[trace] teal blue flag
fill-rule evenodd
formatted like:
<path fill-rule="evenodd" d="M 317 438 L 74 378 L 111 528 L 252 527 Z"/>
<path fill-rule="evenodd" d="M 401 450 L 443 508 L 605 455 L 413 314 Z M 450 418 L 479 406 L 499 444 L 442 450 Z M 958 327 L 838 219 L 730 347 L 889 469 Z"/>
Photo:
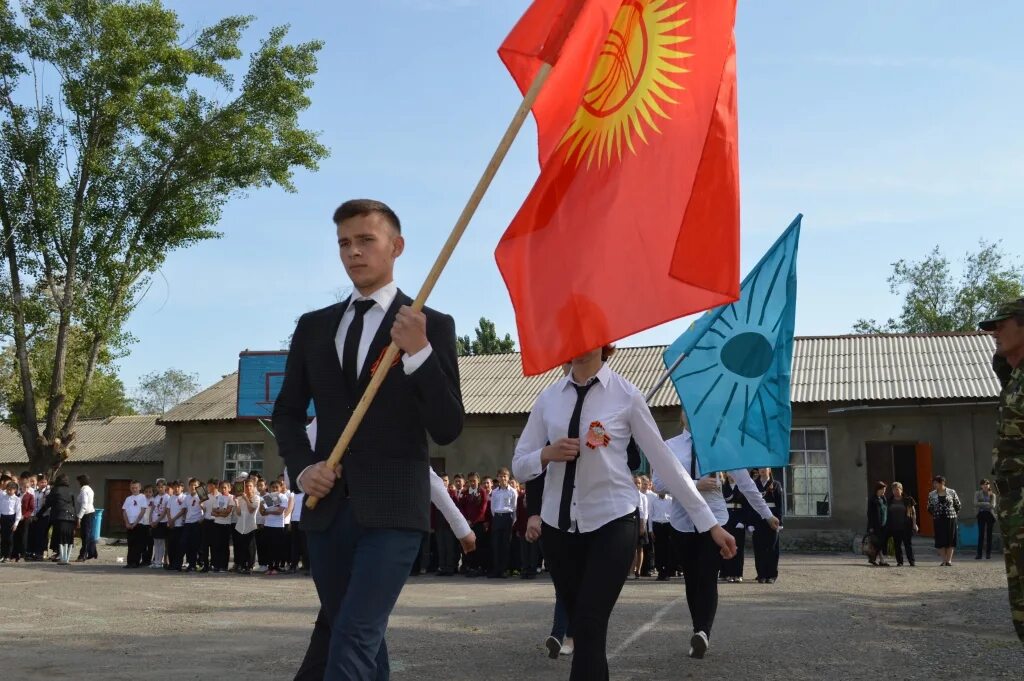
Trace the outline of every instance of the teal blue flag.
<path fill-rule="evenodd" d="M 790 384 L 796 305 L 796 258 L 802 214 L 798 216 L 741 283 L 739 301 L 710 310 L 664 352 L 665 367 L 671 368 L 680 356 L 685 357 L 672 372 L 671 378 L 687 415 L 702 473 L 743 468 L 785 466 L 788 462 L 791 421 Z"/>

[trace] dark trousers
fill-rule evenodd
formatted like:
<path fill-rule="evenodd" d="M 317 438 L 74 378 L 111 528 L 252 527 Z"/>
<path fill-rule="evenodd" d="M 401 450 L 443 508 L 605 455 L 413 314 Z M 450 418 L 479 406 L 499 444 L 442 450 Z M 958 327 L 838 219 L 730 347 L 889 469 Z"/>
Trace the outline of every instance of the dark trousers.
<path fill-rule="evenodd" d="M 737 521 L 729 520 L 727 530 L 734 539 L 736 543 L 737 552 L 733 558 L 726 560 L 721 560 L 721 564 L 720 573 L 722 577 L 742 577 L 744 569 L 744 555 L 746 539 L 746 531 L 745 527 L 736 528 Z"/>
<path fill-rule="evenodd" d="M 98 558 L 98 555 L 95 538 L 95 512 L 83 514 L 80 524 L 80 534 L 82 545 L 78 558 L 81 559 L 93 559 Z"/>
<path fill-rule="evenodd" d="M 141 555 L 141 564 L 148 565 L 152 563 L 153 549 L 154 541 L 152 535 L 151 525 L 142 525 L 145 529 L 144 539 L 142 544 Z"/>
<path fill-rule="evenodd" d="M 364 528 L 357 523 L 348 502 L 342 502 L 330 526 L 323 531 L 306 531 L 313 576 L 321 604 L 308 649 L 295 677 L 296 681 L 389 681 L 390 671 L 385 635 L 388 619 L 404 585 L 421 544 L 422 532 L 412 530 Z"/>
<path fill-rule="evenodd" d="M 262 531 L 264 535 L 265 564 L 274 569 L 284 568 L 288 561 L 289 554 L 287 542 L 288 538 L 285 527 L 267 527 L 265 526 Z"/>
<path fill-rule="evenodd" d="M 212 553 L 214 530 L 214 521 L 211 519 L 203 519 L 200 523 L 200 538 L 198 564 L 205 569 L 212 567 Z"/>
<path fill-rule="evenodd" d="M 490 575 L 494 577 L 504 577 L 508 568 L 513 521 L 512 513 L 498 513 L 493 516 L 491 531 L 492 567 Z"/>
<path fill-rule="evenodd" d="M 556 598 L 553 613 L 553 621 L 550 636 L 554 637 L 561 643 L 567 637 L 573 637 L 573 632 L 564 601 L 558 596 L 556 591 Z"/>
<path fill-rule="evenodd" d="M 765 520 L 761 519 L 756 526 L 753 538 L 753 544 L 755 555 L 755 565 L 758 578 L 771 579 L 777 579 L 778 575 L 779 552 L 778 533 L 772 530 Z"/>
<path fill-rule="evenodd" d="M 46 552 L 48 535 L 50 527 L 50 522 L 49 517 L 42 517 L 36 516 L 33 521 L 30 527 L 29 552 L 34 555 L 41 556 Z"/>
<path fill-rule="evenodd" d="M 655 566 L 659 576 L 670 576 L 674 566 L 671 539 L 672 529 L 670 523 L 664 523 L 656 522 L 651 524 L 654 537 Z"/>
<path fill-rule="evenodd" d="M 993 530 L 996 520 L 994 514 L 990 512 L 980 512 L 977 516 L 978 537 L 977 552 L 977 557 L 981 557 L 983 553 L 983 544 L 985 557 L 991 557 L 991 553 Z"/>
<path fill-rule="evenodd" d="M 255 562 L 262 566 L 268 565 L 267 557 L 266 538 L 263 525 L 258 525 L 254 534 L 255 536 Z"/>
<path fill-rule="evenodd" d="M 423 535 L 419 549 L 410 570 L 410 575 L 418 575 L 426 572 L 429 566 L 430 556 L 430 533 L 423 533 Z"/>
<path fill-rule="evenodd" d="M 290 525 L 290 568 L 294 570 L 298 568 L 300 561 L 304 569 L 309 570 L 309 561 L 307 551 L 306 537 L 301 525 L 300 521 L 292 521 Z"/>
<path fill-rule="evenodd" d="M 557 596 L 563 600 L 575 634 L 575 651 L 572 661 L 570 681 L 607 681 L 609 674 L 606 652 L 608 621 L 633 562 L 637 540 L 636 513 L 630 513 L 591 532 L 583 533 L 564 532 L 544 523 L 541 537 L 544 553 L 555 587 Z"/>
<path fill-rule="evenodd" d="M 12 556 L 14 540 L 14 524 L 16 519 L 16 515 L 13 514 L 9 515 L 4 515 L 0 516 L 0 558 L 6 559 Z"/>
<path fill-rule="evenodd" d="M 28 539 L 32 523 L 31 519 L 27 519 L 23 518 L 14 534 L 13 541 L 12 557 L 19 559 L 26 557 L 28 554 Z"/>
<path fill-rule="evenodd" d="M 465 556 L 464 562 L 468 568 L 480 572 L 488 572 L 491 561 L 490 548 L 490 535 L 485 523 L 477 523 L 470 526 L 476 537 L 476 550 Z"/>
<path fill-rule="evenodd" d="M 438 553 L 438 571 L 446 574 L 455 572 L 457 567 L 458 559 L 458 548 L 459 544 L 449 524 L 445 520 L 440 520 L 435 533 L 436 537 Z"/>
<path fill-rule="evenodd" d="M 184 526 L 180 527 L 173 527 L 168 527 L 166 542 L 166 554 L 168 558 L 170 569 L 177 570 L 182 567 L 184 556 Z"/>
<path fill-rule="evenodd" d="M 212 568 L 224 571 L 228 569 L 230 554 L 230 546 L 232 539 L 232 525 L 213 523 L 211 531 L 212 535 L 211 542 L 211 562 Z"/>
<path fill-rule="evenodd" d="M 128 566 L 135 567 L 141 564 L 147 537 L 149 533 L 149 527 L 141 524 L 132 528 L 127 531 L 127 541 L 128 545 L 127 562 Z"/>
<path fill-rule="evenodd" d="M 886 536 L 893 539 L 896 562 L 901 565 L 904 563 L 904 549 L 906 552 L 906 558 L 911 565 L 915 564 L 915 559 L 912 544 L 913 531 L 909 528 L 900 529 L 890 528 L 886 530 Z"/>
<path fill-rule="evenodd" d="M 525 538 L 521 538 L 519 542 L 520 550 L 521 571 L 525 574 L 537 574 L 540 561 L 540 547 L 538 542 L 528 542 Z"/>
<path fill-rule="evenodd" d="M 192 523 L 186 523 L 183 528 L 182 539 L 184 558 L 189 567 L 195 569 L 198 563 L 199 553 L 199 549 L 201 541 L 200 520 Z"/>
<path fill-rule="evenodd" d="M 672 534 L 675 554 L 681 558 L 685 582 L 686 599 L 695 633 L 702 631 L 710 637 L 718 605 L 718 588 L 717 583 L 721 560 L 719 549 L 711 537 L 710 532 L 698 533 L 684 533 L 673 530 Z"/>
<path fill-rule="evenodd" d="M 234 549 L 234 564 L 237 569 L 251 569 L 254 564 L 255 542 L 256 531 L 245 534 L 240 533 L 236 530 L 232 530 Z"/>

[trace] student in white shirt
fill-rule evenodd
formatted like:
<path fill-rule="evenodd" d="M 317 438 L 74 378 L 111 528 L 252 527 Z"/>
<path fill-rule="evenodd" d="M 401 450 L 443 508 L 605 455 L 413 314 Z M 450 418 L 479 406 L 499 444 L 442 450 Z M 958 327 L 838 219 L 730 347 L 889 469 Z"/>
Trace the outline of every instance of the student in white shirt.
<path fill-rule="evenodd" d="M 574 358 L 570 374 L 545 390 L 536 401 L 515 452 L 512 469 L 516 478 L 526 482 L 546 473 L 541 509 L 543 550 L 558 594 L 564 600 L 574 630 L 575 647 L 570 681 L 608 681 L 606 646 L 608 621 L 631 566 L 636 549 L 638 493 L 627 465 L 627 446 L 632 436 L 674 495 L 696 520 L 701 531 L 709 531 L 726 558 L 735 552 L 735 541 L 719 524 L 684 469 L 664 443 L 641 392 L 603 363 L 615 349 L 606 345 Z"/>
<path fill-rule="evenodd" d="M 235 498 L 235 512 L 236 522 L 233 532 L 235 569 L 240 574 L 251 574 L 254 563 L 256 520 L 260 505 L 260 499 L 256 491 L 255 480 L 251 477 L 247 477 L 243 484 L 243 493 Z"/>
<path fill-rule="evenodd" d="M 269 492 L 262 498 L 260 512 L 264 517 L 264 539 L 263 544 L 268 568 L 266 573 L 269 577 L 278 574 L 280 570 L 284 569 L 287 561 L 287 537 L 284 520 L 288 504 L 288 497 L 281 492 L 281 482 L 274 480 L 270 483 Z"/>
<path fill-rule="evenodd" d="M 32 561 L 42 560 L 45 556 L 47 548 L 47 540 L 50 528 L 50 511 L 41 512 L 50 489 L 47 476 L 39 473 L 36 477 L 35 504 L 36 511 L 31 529 L 29 554 Z"/>
<path fill-rule="evenodd" d="M 155 495 L 151 501 L 150 514 L 151 535 L 153 539 L 153 555 L 150 567 L 156 569 L 164 568 L 167 561 L 168 556 L 167 547 L 167 541 L 169 533 L 168 526 L 168 512 L 170 501 L 170 494 L 168 494 L 166 481 L 161 478 L 156 481 Z"/>
<path fill-rule="evenodd" d="M 183 571 L 184 547 L 183 538 L 185 518 L 188 508 L 187 497 L 183 492 L 183 484 L 179 481 L 173 481 L 170 486 L 171 492 L 168 503 L 167 516 L 168 531 L 167 550 L 169 561 L 168 570 Z"/>
<path fill-rule="evenodd" d="M 633 477 L 633 481 L 638 493 L 637 506 L 637 526 L 638 534 L 636 551 L 633 566 L 633 578 L 638 580 L 643 566 L 645 554 L 645 546 L 647 542 L 647 528 L 649 521 L 649 515 L 648 500 L 644 492 L 643 487 L 642 477 L 638 475 Z"/>
<path fill-rule="evenodd" d="M 306 546 L 305 534 L 301 524 L 301 516 L 304 503 L 304 492 L 293 493 L 292 511 L 290 520 L 289 531 L 290 558 L 288 571 L 293 574 L 298 571 L 300 562 L 304 571 L 309 572 L 309 561 Z"/>
<path fill-rule="evenodd" d="M 257 511 L 256 518 L 255 547 L 255 560 L 256 566 L 253 571 L 259 573 L 265 573 L 269 568 L 269 552 L 266 546 L 265 517 L 260 511 Z M 262 500 L 269 492 L 266 482 L 260 474 L 256 473 L 251 476 L 255 478 L 256 491 L 262 506 Z"/>
<path fill-rule="evenodd" d="M 503 467 L 498 470 L 497 479 L 498 486 L 491 491 L 489 499 L 492 517 L 491 530 L 492 568 L 489 578 L 506 578 L 512 534 L 518 498 L 518 491 L 509 485 L 510 474 L 508 469 Z"/>
<path fill-rule="evenodd" d="M 22 519 L 22 510 L 20 498 L 17 494 L 19 485 L 16 481 L 10 480 L 4 484 L 4 489 L 0 490 L 0 563 L 5 563 L 10 559 L 14 548 L 14 535 Z"/>
<path fill-rule="evenodd" d="M 210 498 L 213 500 L 211 512 L 213 519 L 213 532 L 211 552 L 212 571 L 216 573 L 227 572 L 229 563 L 231 538 L 234 522 L 234 516 L 235 500 L 231 493 L 232 486 L 230 481 L 222 480 L 219 486 L 219 495 Z"/>
<path fill-rule="evenodd" d="M 125 568 L 137 568 L 141 566 L 143 551 L 145 544 L 145 535 L 148 529 L 144 523 L 150 501 L 141 492 L 141 486 L 138 480 L 131 480 L 130 485 L 130 494 L 122 504 L 122 521 L 127 531 L 128 553 Z"/>
<path fill-rule="evenodd" d="M 193 572 L 198 571 L 199 558 L 201 523 L 204 516 L 204 510 L 199 492 L 200 481 L 194 477 L 188 481 L 189 487 L 189 493 L 186 498 L 187 507 L 184 522 L 182 537 L 185 559 L 188 567 L 184 571 Z"/>
<path fill-rule="evenodd" d="M 670 522 L 670 516 L 672 504 L 672 497 L 666 493 L 658 494 L 652 489 L 648 494 L 651 532 L 654 539 L 655 566 L 658 573 L 657 581 L 668 581 L 676 570 L 677 561 L 672 549 L 672 530 Z M 739 546 L 737 542 L 737 552 L 739 552 Z"/>
<path fill-rule="evenodd" d="M 674 546 L 673 553 L 679 557 L 683 569 L 687 602 L 693 626 L 689 656 L 700 660 L 707 651 L 718 602 L 718 577 L 721 561 L 714 541 L 707 531 L 701 531 L 684 507 L 678 503 L 673 503 L 670 514 Z M 666 442 L 681 466 L 689 471 L 717 521 L 724 526 L 728 521 L 728 510 L 722 491 L 720 474 L 714 473 L 704 474 L 699 467 L 699 455 L 694 456 L 691 433 L 685 429 L 682 434 Z M 747 498 L 755 512 L 766 518 L 771 518 L 770 524 L 777 528 L 779 523 L 774 517 L 745 469 L 729 471 L 735 479 L 737 486 Z M 666 485 L 656 472 L 654 478 L 655 490 L 666 490 Z"/>
<path fill-rule="evenodd" d="M 212 549 L 214 537 L 214 518 L 212 512 L 216 504 L 219 481 L 215 479 L 209 479 L 206 484 L 206 499 L 202 501 L 201 505 L 203 509 L 203 518 L 200 522 L 200 542 L 198 563 L 201 567 L 201 572 L 206 573 L 210 572 L 212 568 Z"/>
<path fill-rule="evenodd" d="M 98 558 L 95 536 L 95 517 L 94 492 L 90 485 L 88 475 L 82 474 L 77 477 L 80 489 L 75 502 L 77 521 L 76 525 L 80 530 L 82 546 L 76 562 L 85 562 L 86 560 Z"/>
<path fill-rule="evenodd" d="M 153 500 L 155 493 L 154 485 L 148 484 L 142 488 L 142 493 L 147 502 L 147 507 L 139 523 L 144 527 L 144 539 L 141 560 L 141 566 L 152 566 L 154 541 L 152 535 Z"/>

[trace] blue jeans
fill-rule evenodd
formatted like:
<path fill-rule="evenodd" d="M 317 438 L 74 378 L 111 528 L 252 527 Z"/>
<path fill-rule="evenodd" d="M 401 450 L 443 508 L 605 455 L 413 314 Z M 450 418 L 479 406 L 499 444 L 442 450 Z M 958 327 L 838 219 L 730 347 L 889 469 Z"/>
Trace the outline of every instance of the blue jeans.
<path fill-rule="evenodd" d="M 305 657 L 295 678 L 329 681 L 388 681 L 390 673 L 385 635 L 389 617 L 419 551 L 423 532 L 412 530 L 363 528 L 355 521 L 350 504 L 342 503 L 331 525 L 324 531 L 307 531 L 307 544 L 314 582 L 322 604 Z"/>
<path fill-rule="evenodd" d="M 557 591 L 553 617 L 553 622 L 550 636 L 554 637 L 563 643 L 565 637 L 573 637 L 571 625 L 565 605 L 564 600 L 558 597 Z"/>

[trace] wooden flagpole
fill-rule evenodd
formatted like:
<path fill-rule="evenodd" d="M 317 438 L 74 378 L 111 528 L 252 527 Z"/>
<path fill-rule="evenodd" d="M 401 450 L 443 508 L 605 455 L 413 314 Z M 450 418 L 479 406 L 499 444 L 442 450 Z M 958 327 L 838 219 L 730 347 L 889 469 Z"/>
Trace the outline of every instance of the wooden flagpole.
<path fill-rule="evenodd" d="M 578 14 L 586 0 L 574 0 L 552 30 L 539 56 L 543 61 L 537 73 L 450 234 L 412 305 L 412 309 L 420 312 L 462 236 L 537 99 L 558 57 Z M 343 457 L 377 393 L 388 371 L 401 351 L 395 344 L 391 342 L 339 439 L 326 462 L 327 466 L 332 469 L 340 464 Z M 307 508 L 315 508 L 319 499 L 315 497 L 306 497 Z"/>

